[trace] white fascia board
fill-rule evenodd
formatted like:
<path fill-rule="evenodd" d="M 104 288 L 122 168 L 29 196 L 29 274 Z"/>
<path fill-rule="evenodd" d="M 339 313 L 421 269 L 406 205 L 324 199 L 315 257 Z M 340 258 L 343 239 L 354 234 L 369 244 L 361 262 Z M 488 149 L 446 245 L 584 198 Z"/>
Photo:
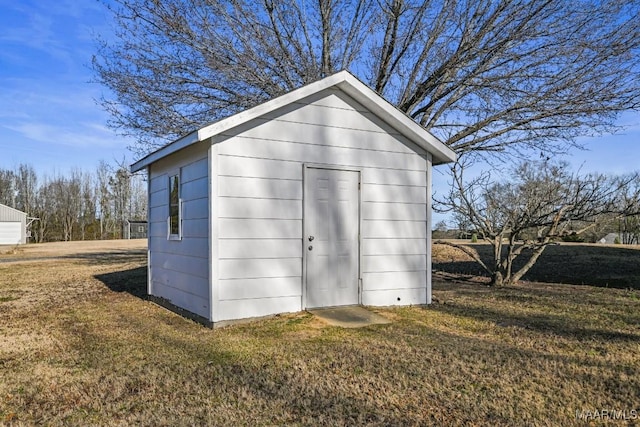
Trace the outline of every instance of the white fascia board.
<path fill-rule="evenodd" d="M 390 125 L 399 131 L 403 135 L 433 155 L 433 164 L 442 164 L 456 161 L 457 157 L 456 153 L 408 116 L 388 102 L 382 97 L 366 85 L 350 74 L 347 74 L 345 80 L 336 86 L 342 90 Z"/>
<path fill-rule="evenodd" d="M 200 141 L 198 138 L 198 132 L 195 131 L 153 152 L 139 160 L 130 166 L 131 173 L 134 173 L 143 169 L 149 165 L 181 149 Z"/>

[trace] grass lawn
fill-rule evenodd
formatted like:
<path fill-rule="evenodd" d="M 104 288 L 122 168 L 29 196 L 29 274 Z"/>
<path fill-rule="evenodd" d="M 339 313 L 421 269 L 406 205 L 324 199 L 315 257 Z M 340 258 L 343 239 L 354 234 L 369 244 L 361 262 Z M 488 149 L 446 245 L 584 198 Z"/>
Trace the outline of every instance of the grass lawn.
<path fill-rule="evenodd" d="M 0 264 L 0 424 L 91 425 L 549 425 L 588 425 L 576 420 L 576 411 L 640 410 L 640 292 L 636 290 L 533 283 L 495 290 L 478 283 L 440 282 L 434 288 L 436 303 L 426 308 L 414 307 L 376 310 L 394 322 L 360 329 L 344 329 L 327 326 L 307 313 L 287 315 L 211 331 L 141 298 L 146 280 L 146 249 L 130 249 L 71 255 L 60 259 L 26 260 Z"/>

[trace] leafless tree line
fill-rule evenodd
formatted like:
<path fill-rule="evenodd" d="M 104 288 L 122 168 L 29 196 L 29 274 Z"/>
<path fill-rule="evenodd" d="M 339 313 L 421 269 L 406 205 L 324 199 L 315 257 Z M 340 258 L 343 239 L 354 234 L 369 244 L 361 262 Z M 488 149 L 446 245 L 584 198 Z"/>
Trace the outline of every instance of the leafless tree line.
<path fill-rule="evenodd" d="M 146 186 L 142 176 L 130 174 L 124 165 L 111 165 L 102 161 L 94 172 L 89 172 L 75 169 L 66 174 L 55 173 L 49 176 L 39 175 L 31 165 L 21 164 L 14 170 L 0 169 L 0 203 L 10 206 L 27 213 L 29 217 L 37 218 L 30 226 L 31 242 L 108 239 L 121 238 L 123 221 L 134 219 L 145 220 L 147 211 Z"/>
<path fill-rule="evenodd" d="M 506 180 L 498 181 L 487 172 L 471 180 L 464 180 L 464 166 L 458 164 L 452 169 L 453 183 L 451 192 L 435 204 L 440 210 L 451 212 L 464 229 L 491 245 L 493 249 L 493 263 L 487 264 L 468 246 L 450 242 L 442 242 L 459 248 L 476 260 L 492 279 L 492 284 L 498 285 L 518 282 L 536 262 L 548 245 L 564 239 L 577 240 L 580 235 L 599 226 L 608 225 L 611 230 L 612 222 L 627 227 L 638 224 L 640 209 L 640 175 L 610 176 L 599 174 L 587 174 L 573 173 L 567 163 L 547 160 L 536 162 L 525 162 L 516 167 Z M 628 228 L 623 232 L 633 236 L 640 230 Z M 516 258 L 520 261 L 519 268 L 514 268 Z"/>
<path fill-rule="evenodd" d="M 111 126 L 138 138 L 135 148 L 140 154 L 198 127 L 294 89 L 342 69 L 347 69 L 459 153 L 515 153 L 531 147 L 548 152 L 564 150 L 575 143 L 575 137 L 612 131 L 619 113 L 640 108 L 640 3 L 636 0 L 438 0 L 280 0 L 116 0 L 106 3 L 115 18 L 116 37 L 100 40 L 93 63 L 96 79 L 115 94 L 100 101 L 111 114 Z"/>

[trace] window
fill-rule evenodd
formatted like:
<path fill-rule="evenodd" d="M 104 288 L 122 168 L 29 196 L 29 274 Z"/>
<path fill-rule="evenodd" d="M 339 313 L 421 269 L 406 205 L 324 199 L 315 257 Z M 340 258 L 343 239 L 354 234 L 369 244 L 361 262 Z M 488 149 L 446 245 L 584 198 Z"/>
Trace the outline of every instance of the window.
<path fill-rule="evenodd" d="M 179 174 L 169 175 L 169 216 L 168 221 L 169 235 L 169 239 L 179 240 L 181 236 L 181 219 L 180 188 L 180 181 Z"/>

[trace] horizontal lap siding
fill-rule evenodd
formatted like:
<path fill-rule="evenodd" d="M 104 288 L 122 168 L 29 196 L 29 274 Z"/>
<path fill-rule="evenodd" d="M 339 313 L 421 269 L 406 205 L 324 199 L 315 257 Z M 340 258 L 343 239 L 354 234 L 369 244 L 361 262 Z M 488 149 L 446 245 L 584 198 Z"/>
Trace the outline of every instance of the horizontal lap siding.
<path fill-rule="evenodd" d="M 262 158 L 267 159 L 280 159 L 302 163 L 313 161 L 320 164 L 340 165 L 356 167 L 362 167 L 366 166 L 376 168 L 399 169 L 416 171 L 424 169 L 427 161 L 419 156 L 405 153 L 372 151 L 364 149 L 348 148 L 344 146 L 339 147 L 284 141 L 276 141 L 265 139 L 257 139 L 241 137 L 233 137 L 233 143 L 222 144 L 221 154 L 227 155 Z M 350 141 L 342 141 L 346 144 L 353 144 L 362 143 L 366 138 L 356 139 Z M 315 138 L 324 138 L 325 136 L 321 134 Z M 309 135 L 310 139 L 315 136 Z"/>
<path fill-rule="evenodd" d="M 295 238 L 289 239 L 249 239 L 221 239 L 219 243 L 219 259 L 257 258 L 300 258 L 301 247 L 300 239 Z"/>
<path fill-rule="evenodd" d="M 298 180 L 302 180 L 302 167 L 299 162 L 247 157 L 240 157 L 233 155 L 227 155 L 221 154 L 219 161 L 219 175 L 222 177 L 243 177 L 264 178 Z"/>
<path fill-rule="evenodd" d="M 297 103 L 270 114 L 218 139 L 218 182 L 219 248 L 218 305 L 220 320 L 258 316 L 301 309 L 302 281 L 303 167 L 305 163 L 334 165 L 361 169 L 362 187 L 362 253 L 363 303 L 375 305 L 426 303 L 426 162 L 424 152 L 411 144 L 340 91 L 327 91 L 321 96 L 315 96 L 311 104 Z"/>
<path fill-rule="evenodd" d="M 245 198 L 233 197 L 221 197 L 218 201 L 218 213 L 220 218 L 257 219 L 302 219 L 302 200 L 272 199 Z"/>
<path fill-rule="evenodd" d="M 401 239 L 369 238 L 363 238 L 361 250 L 364 256 L 376 255 L 380 255 L 384 256 L 388 255 L 392 256 L 397 255 L 426 255 L 426 246 L 424 238 L 405 238 Z"/>
<path fill-rule="evenodd" d="M 208 144 L 197 144 L 151 165 L 149 189 L 149 241 L 150 255 L 149 264 L 151 291 L 154 296 L 165 298 L 173 304 L 209 319 L 209 229 L 208 180 Z M 167 241 L 168 195 L 168 178 L 177 168 L 181 168 L 182 230 L 182 239 L 178 241 Z"/>
<path fill-rule="evenodd" d="M 302 200 L 302 182 L 298 180 L 270 179 L 266 178 L 240 177 L 223 177 L 219 177 L 219 197 L 238 197 L 262 199 L 263 198 L 273 199 Z"/>
<path fill-rule="evenodd" d="M 362 284 L 362 302 L 366 305 L 402 305 L 426 303 L 427 269 L 427 260 L 426 256 L 428 232 L 427 227 L 426 186 L 415 186 L 378 185 L 370 187 L 370 192 L 363 192 L 362 249 Z"/>
<path fill-rule="evenodd" d="M 219 264 L 220 274 L 218 279 L 253 279 L 266 278 L 289 277 L 301 277 L 302 266 L 299 258 L 245 258 L 243 259 L 220 259 Z"/>
<path fill-rule="evenodd" d="M 220 280 L 219 284 L 220 288 L 220 296 L 221 300 L 234 300 L 264 298 L 293 297 L 300 297 L 300 281 L 298 277 L 275 277 L 277 278 L 243 279 L 230 279 Z"/>
<path fill-rule="evenodd" d="M 302 220 L 261 219 L 227 218 L 219 218 L 220 227 L 219 234 L 220 239 L 257 238 L 284 239 L 301 239 L 301 234 Z"/>
<path fill-rule="evenodd" d="M 368 273 L 387 272 L 413 272 L 417 271 L 421 272 L 426 271 L 426 255 L 407 255 L 388 255 L 366 256 L 364 257 L 362 270 Z"/>
<path fill-rule="evenodd" d="M 220 320 L 225 320 L 266 316 L 279 313 L 296 312 L 301 310 L 301 296 L 280 296 L 271 298 L 248 298 L 232 300 L 220 300 L 218 307 Z"/>
<path fill-rule="evenodd" d="M 426 239 L 427 234 L 426 229 L 426 221 L 403 221 L 381 220 L 363 220 L 362 236 L 366 238 L 406 239 L 411 238 L 417 238 Z"/>
<path fill-rule="evenodd" d="M 365 290 L 362 293 L 362 304 L 366 305 L 375 306 L 406 305 L 415 305 L 426 304 L 427 297 L 426 284 L 426 275 L 415 280 L 415 283 L 419 286 L 414 288 L 396 288 L 389 290 L 373 290 L 375 291 Z"/>

